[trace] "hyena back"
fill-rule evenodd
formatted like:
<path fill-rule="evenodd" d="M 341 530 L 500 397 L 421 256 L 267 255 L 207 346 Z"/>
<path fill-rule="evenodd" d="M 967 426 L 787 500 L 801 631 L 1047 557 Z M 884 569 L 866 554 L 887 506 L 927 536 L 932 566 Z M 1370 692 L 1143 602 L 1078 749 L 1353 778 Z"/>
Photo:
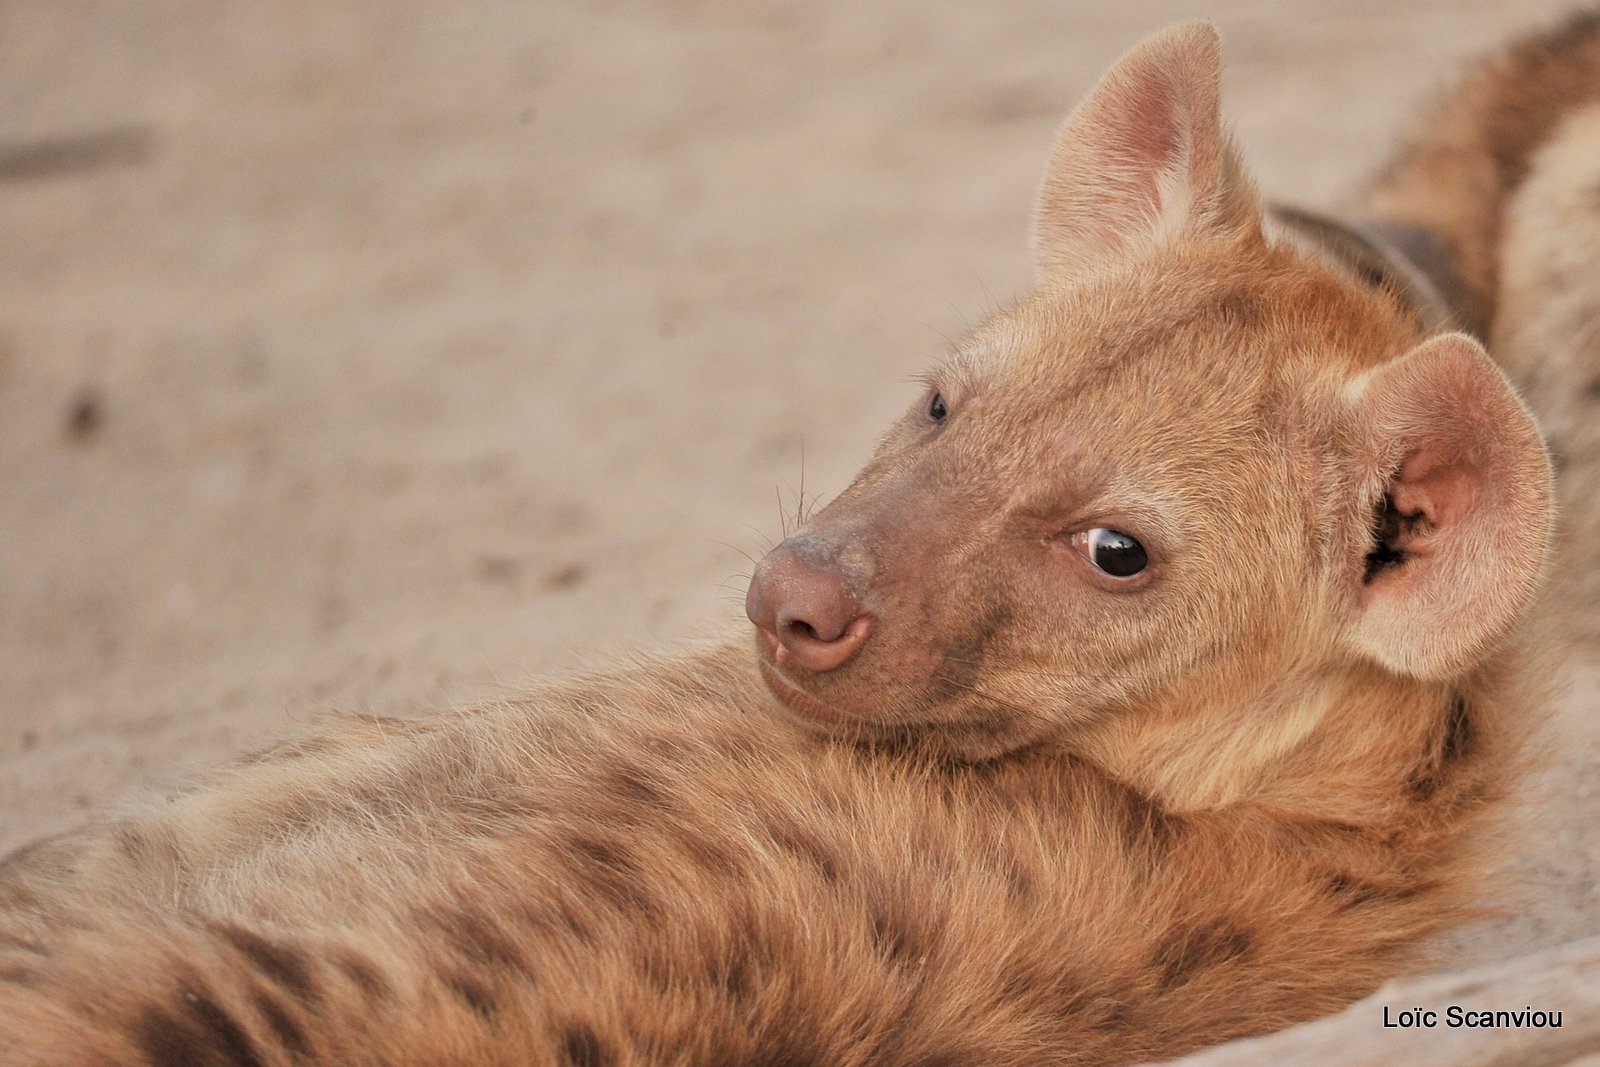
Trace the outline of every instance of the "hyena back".
<path fill-rule="evenodd" d="M 1219 122 L 1217 33 L 1199 22 L 1150 38 L 1114 68 L 1068 121 L 1047 171 L 1036 227 L 1039 285 L 967 338 L 849 489 L 761 563 L 746 601 L 755 636 L 420 722 L 356 721 L 267 753 L 144 813 L 30 848 L 0 874 L 0 1057 L 14 1065 L 175 1064 L 1108 1064 L 1147 1060 L 1331 1011 L 1411 962 L 1425 936 L 1470 912 L 1490 853 L 1490 824 L 1542 699 L 1523 623 L 1543 566 L 1550 518 L 1550 469 L 1534 422 L 1475 340 L 1426 330 L 1404 295 L 1264 230 L 1261 204 Z"/>

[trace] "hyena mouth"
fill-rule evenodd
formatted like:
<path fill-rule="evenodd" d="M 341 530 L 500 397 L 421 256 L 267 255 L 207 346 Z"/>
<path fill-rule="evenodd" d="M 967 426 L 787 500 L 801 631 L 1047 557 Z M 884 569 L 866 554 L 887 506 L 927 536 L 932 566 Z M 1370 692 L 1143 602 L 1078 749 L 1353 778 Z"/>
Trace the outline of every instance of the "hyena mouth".
<path fill-rule="evenodd" d="M 807 722 L 831 725 L 843 725 L 862 722 L 860 717 L 838 708 L 819 699 L 788 678 L 770 657 L 770 648 L 763 648 L 764 654 L 758 657 L 761 676 L 768 689 L 786 709 Z M 776 643 L 766 639 L 762 644 Z M 763 632 L 761 638 L 769 638 Z"/>

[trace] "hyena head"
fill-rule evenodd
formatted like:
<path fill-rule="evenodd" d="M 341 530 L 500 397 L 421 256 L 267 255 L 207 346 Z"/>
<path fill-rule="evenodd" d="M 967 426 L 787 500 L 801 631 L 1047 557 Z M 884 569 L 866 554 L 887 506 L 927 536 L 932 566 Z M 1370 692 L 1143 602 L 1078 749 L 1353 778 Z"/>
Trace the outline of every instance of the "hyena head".
<path fill-rule="evenodd" d="M 1259 200 L 1219 122 L 1220 39 L 1209 23 L 1190 23 L 1151 37 L 1120 62 L 1067 120 L 1048 166 L 1035 217 L 1036 287 L 960 343 L 849 488 L 761 562 L 746 597 L 763 676 L 778 701 L 811 729 L 869 739 L 921 738 L 960 758 L 986 758 L 1143 707 L 1179 714 L 1241 700 L 1286 677 L 1355 669 L 1403 679 L 1448 680 L 1470 671 L 1500 643 L 1529 603 L 1545 558 L 1550 516 L 1550 467 L 1534 422 L 1478 343 L 1460 333 L 1424 338 L 1394 295 L 1362 286 L 1267 238 Z"/>

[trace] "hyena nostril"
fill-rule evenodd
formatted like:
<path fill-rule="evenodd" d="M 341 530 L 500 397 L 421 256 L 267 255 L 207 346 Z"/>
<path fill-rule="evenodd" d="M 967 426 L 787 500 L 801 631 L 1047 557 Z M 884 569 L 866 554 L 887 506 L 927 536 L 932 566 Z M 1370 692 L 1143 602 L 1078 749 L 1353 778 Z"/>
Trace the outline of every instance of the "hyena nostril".
<path fill-rule="evenodd" d="M 802 620 L 793 620 L 783 625 L 789 636 L 797 640 L 803 640 L 807 639 L 822 641 L 832 640 L 821 636 L 813 625 Z"/>
<path fill-rule="evenodd" d="M 779 663 L 792 662 L 805 669 L 816 672 L 830 671 L 842 666 L 853 658 L 874 629 L 872 616 L 856 612 L 840 621 L 831 619 L 827 629 L 819 629 L 818 625 L 804 620 L 791 620 L 781 626 L 777 635 L 780 647 L 777 655 Z"/>

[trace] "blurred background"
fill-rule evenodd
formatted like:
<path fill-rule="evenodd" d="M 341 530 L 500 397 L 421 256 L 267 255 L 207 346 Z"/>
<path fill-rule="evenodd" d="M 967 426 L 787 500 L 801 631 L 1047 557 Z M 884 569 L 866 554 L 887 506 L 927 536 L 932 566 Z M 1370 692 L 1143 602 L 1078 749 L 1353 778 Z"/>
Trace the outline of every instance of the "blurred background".
<path fill-rule="evenodd" d="M 1557 0 L 1254 2 L 868 0 L 617 3 L 5 0 L 0 6 L 0 851 L 339 709 L 407 714 L 506 689 L 527 676 L 726 630 L 742 619 L 743 576 L 800 498 L 841 489 L 879 431 L 918 394 L 909 380 L 984 311 L 1028 282 L 1027 227 L 1033 187 L 1061 117 L 1104 68 L 1145 33 L 1179 18 L 1212 15 L 1227 37 L 1226 109 L 1268 195 L 1326 206 L 1376 162 L 1418 102 L 1466 56 L 1570 8 Z M 1562 939 L 1597 923 L 1593 845 L 1576 814 L 1550 818 L 1526 871 L 1539 905 L 1475 944 L 1478 954 Z M 1562 796 L 1593 800 L 1600 749 L 1591 731 L 1567 737 Z"/>

